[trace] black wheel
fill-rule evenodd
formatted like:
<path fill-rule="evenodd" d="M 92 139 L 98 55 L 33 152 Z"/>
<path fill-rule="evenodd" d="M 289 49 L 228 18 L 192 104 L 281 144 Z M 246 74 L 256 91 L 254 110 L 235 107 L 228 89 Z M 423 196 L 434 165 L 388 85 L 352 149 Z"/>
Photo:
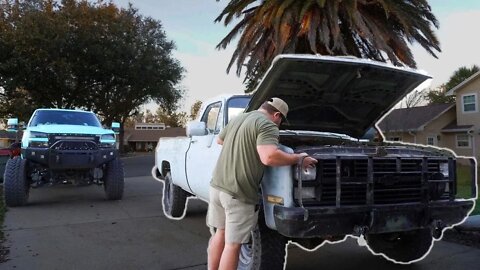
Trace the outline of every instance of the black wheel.
<path fill-rule="evenodd" d="M 109 200 L 118 200 L 122 199 L 124 191 L 124 170 L 123 163 L 117 158 L 106 164 L 106 167 L 104 173 L 104 187 L 106 198 Z"/>
<path fill-rule="evenodd" d="M 285 250 L 287 242 L 286 238 L 275 231 L 268 228 L 263 221 L 263 215 L 259 215 L 259 222 L 255 229 L 251 234 L 251 239 L 250 243 L 242 244 L 239 257 L 238 270 L 280 270 L 284 269 L 286 251 Z"/>
<path fill-rule="evenodd" d="M 419 259 L 427 253 L 433 243 L 433 238 L 430 229 L 420 229 L 412 231 L 397 233 L 375 234 L 369 234 L 366 238 L 368 245 L 375 253 L 381 253 L 394 261 L 406 263 Z"/>
<path fill-rule="evenodd" d="M 167 172 L 164 179 L 163 202 L 163 208 L 164 212 L 168 217 L 179 218 L 183 216 L 185 210 L 186 204 L 186 200 L 189 194 L 176 185 L 172 183 L 171 172 Z"/>
<path fill-rule="evenodd" d="M 8 160 L 5 168 L 4 177 L 4 197 L 6 205 L 12 207 L 25 205 L 28 201 L 29 193 L 30 186 L 27 177 L 27 161 L 18 157 Z"/>

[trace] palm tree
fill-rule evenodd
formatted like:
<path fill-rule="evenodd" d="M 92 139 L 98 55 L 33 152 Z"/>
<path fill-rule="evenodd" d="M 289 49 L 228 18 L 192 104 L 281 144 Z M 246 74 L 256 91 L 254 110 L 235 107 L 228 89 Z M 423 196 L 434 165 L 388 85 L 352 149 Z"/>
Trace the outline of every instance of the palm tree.
<path fill-rule="evenodd" d="M 258 80 L 269 66 L 276 55 L 283 53 L 300 53 L 330 55 L 351 55 L 385 62 L 389 61 L 396 65 L 417 66 L 407 43 L 417 42 L 435 58 L 435 51 L 440 52 L 439 42 L 431 26 L 438 28 L 438 22 L 433 14 L 427 0 L 296 0 L 231 0 L 215 21 L 222 22 L 227 26 L 235 21 L 236 25 L 232 29 L 216 47 L 222 50 L 240 34 L 239 40 L 227 69 L 228 73 L 236 61 L 237 75 L 241 74 L 243 65 L 246 66 L 247 87 L 252 90 Z"/>

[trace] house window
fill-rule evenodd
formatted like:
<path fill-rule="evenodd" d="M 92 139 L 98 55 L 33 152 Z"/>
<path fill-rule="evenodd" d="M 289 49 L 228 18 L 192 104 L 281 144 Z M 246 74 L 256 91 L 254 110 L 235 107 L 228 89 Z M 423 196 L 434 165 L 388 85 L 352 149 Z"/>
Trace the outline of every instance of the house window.
<path fill-rule="evenodd" d="M 388 137 L 387 140 L 390 141 L 401 141 L 403 140 L 399 137 Z"/>
<path fill-rule="evenodd" d="M 435 145 L 433 146 L 437 145 L 437 137 L 435 136 L 428 136 L 427 139 L 427 145 Z"/>
<path fill-rule="evenodd" d="M 462 104 L 463 112 L 477 112 L 477 108 L 476 103 L 477 98 L 476 94 L 471 94 L 467 95 L 463 95 L 462 98 Z"/>
<path fill-rule="evenodd" d="M 467 134 L 459 134 L 457 135 L 456 136 L 456 144 L 458 148 L 470 148 L 471 143 L 470 142 L 470 136 Z"/>

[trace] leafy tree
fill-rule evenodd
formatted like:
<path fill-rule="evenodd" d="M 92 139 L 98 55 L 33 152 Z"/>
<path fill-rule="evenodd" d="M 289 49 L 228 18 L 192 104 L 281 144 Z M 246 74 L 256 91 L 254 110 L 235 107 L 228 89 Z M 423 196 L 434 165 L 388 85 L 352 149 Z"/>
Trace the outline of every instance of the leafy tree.
<path fill-rule="evenodd" d="M 259 80 L 270 65 L 275 56 L 282 53 L 299 53 L 329 55 L 350 55 L 382 61 L 390 61 L 396 65 L 416 66 L 409 44 L 416 42 L 436 58 L 435 51 L 440 51 L 439 42 L 431 26 L 438 28 L 438 23 L 427 0 L 353 0 L 349 1 L 335 0 L 312 0 L 304 1 L 282 0 L 231 0 L 215 20 L 226 25 L 236 22 L 230 33 L 216 46 L 222 50 L 239 35 L 239 40 L 226 72 L 236 63 L 237 75 L 241 74 L 243 66 L 246 66 L 246 78 L 248 90 L 253 90 Z"/>
<path fill-rule="evenodd" d="M 138 121 L 135 121 L 135 116 L 130 116 L 132 117 L 128 117 L 125 121 L 124 124 L 124 128 L 127 129 L 133 129 L 135 127 L 135 123 Z"/>
<path fill-rule="evenodd" d="M 447 92 L 467 79 L 476 73 L 480 71 L 479 67 L 476 65 L 474 65 L 470 68 L 463 66 L 457 69 L 450 77 L 447 83 L 443 84 L 436 88 L 431 90 L 426 94 L 425 98 L 429 104 L 451 103 L 455 102 L 455 95 L 447 96 L 446 94 Z"/>
<path fill-rule="evenodd" d="M 196 118 L 201 107 L 202 103 L 201 101 L 197 100 L 191 107 L 191 112 L 190 117 L 192 120 Z"/>
<path fill-rule="evenodd" d="M 446 91 L 448 91 L 464 81 L 471 76 L 476 73 L 480 70 L 478 66 L 474 65 L 470 68 L 466 68 L 468 67 L 463 66 L 457 69 L 451 76 L 445 86 Z"/>
<path fill-rule="evenodd" d="M 174 127 L 185 127 L 187 120 L 188 122 L 188 117 L 186 112 L 174 112 L 163 109 L 165 108 L 159 107 L 156 112 L 156 118 L 158 122 L 163 123 L 167 126 Z"/>
<path fill-rule="evenodd" d="M 160 21 L 140 15 L 131 5 L 126 9 L 120 9 L 110 2 L 80 0 L 63 0 L 59 2 L 52 0 L 0 0 L 0 48 L 2 52 L 0 58 L 0 85 L 6 89 L 2 97 L 3 112 L 18 113 L 18 109 L 15 105 L 16 99 L 21 99 L 15 93 L 23 89 L 31 102 L 26 106 L 30 111 L 37 107 L 80 108 L 91 110 L 99 114 L 104 124 L 119 121 L 123 124 L 129 116 L 136 114 L 140 105 L 153 100 L 168 110 L 175 110 L 184 91 L 176 86 L 182 78 L 183 69 L 177 60 L 173 58 L 174 43 L 168 40 Z"/>
<path fill-rule="evenodd" d="M 445 84 L 442 84 L 442 85 L 438 87 L 427 92 L 426 96 L 425 94 L 425 99 L 427 100 L 429 105 L 434 104 L 440 104 L 451 103 L 455 102 L 455 96 L 447 96 L 446 94 L 447 90 Z"/>
<path fill-rule="evenodd" d="M 145 113 L 144 120 L 141 122 L 150 123 L 154 123 L 159 122 L 158 116 L 149 110 L 147 109 Z"/>

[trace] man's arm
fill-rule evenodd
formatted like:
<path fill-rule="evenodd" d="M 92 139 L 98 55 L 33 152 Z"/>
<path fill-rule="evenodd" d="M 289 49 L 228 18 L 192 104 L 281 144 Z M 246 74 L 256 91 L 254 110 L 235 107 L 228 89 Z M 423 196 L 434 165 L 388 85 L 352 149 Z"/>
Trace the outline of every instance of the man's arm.
<path fill-rule="evenodd" d="M 223 140 L 219 137 L 217 137 L 217 144 L 222 145 L 223 145 Z"/>
<path fill-rule="evenodd" d="M 304 168 L 310 167 L 314 166 L 317 162 L 317 160 L 309 156 L 305 153 L 293 154 L 287 153 L 279 149 L 277 145 L 257 145 L 257 151 L 263 164 L 267 166 L 280 166 L 291 165 L 295 164 L 299 162 L 301 158 L 305 156 L 303 163 Z"/>

